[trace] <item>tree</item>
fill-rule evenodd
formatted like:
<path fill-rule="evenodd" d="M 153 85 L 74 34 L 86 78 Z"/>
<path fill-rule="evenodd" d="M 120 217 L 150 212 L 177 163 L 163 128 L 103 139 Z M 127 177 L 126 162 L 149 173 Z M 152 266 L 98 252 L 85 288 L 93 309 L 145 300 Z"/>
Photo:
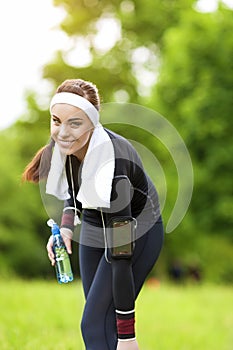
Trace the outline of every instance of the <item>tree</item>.
<path fill-rule="evenodd" d="M 65 8 L 66 16 L 60 27 L 65 32 L 72 38 L 73 46 L 68 52 L 58 52 L 56 58 L 44 68 L 44 77 L 52 81 L 56 86 L 68 77 L 78 76 L 98 83 L 104 102 L 117 100 L 117 91 L 125 92 L 124 98 L 128 101 L 136 103 L 141 101 L 141 93 L 148 85 L 141 74 L 148 72 L 152 81 L 156 75 L 155 67 L 157 58 L 163 45 L 163 35 L 167 29 L 176 25 L 179 21 L 181 14 L 193 4 L 196 0 L 149 0 L 146 4 L 140 0 L 121 1 L 99 0 L 74 1 L 70 0 L 55 0 L 54 4 Z M 101 34 L 102 47 L 109 38 L 109 32 L 113 29 L 105 26 L 108 21 L 112 21 L 118 27 L 119 35 L 112 36 L 107 48 L 101 49 L 96 39 Z M 83 65 L 80 61 L 80 53 L 84 50 L 88 50 L 90 57 L 90 61 Z M 140 61 L 144 55 L 144 62 Z M 72 63 L 69 62 L 72 55 Z M 122 93 L 119 98 L 122 99 Z"/>
<path fill-rule="evenodd" d="M 179 26 L 169 29 L 164 36 L 163 56 L 159 79 L 154 89 L 151 99 L 151 106 L 157 106 L 163 115 L 167 117 L 177 128 L 183 137 L 190 152 L 194 168 L 195 183 L 193 197 L 187 218 L 180 227 L 177 233 L 179 237 L 170 237 L 168 251 L 175 257 L 182 255 L 188 261 L 192 260 L 202 262 L 206 275 L 212 279 L 219 280 L 232 281 L 232 253 L 232 213 L 233 209 L 232 198 L 232 155 L 233 150 L 231 121 L 233 76 L 233 64 L 231 59 L 233 52 L 233 38 L 232 34 L 233 26 L 233 11 L 220 7 L 218 11 L 210 14 L 204 14 L 191 11 L 182 18 Z"/>
<path fill-rule="evenodd" d="M 39 191 L 35 186 L 29 184 L 26 186 L 21 185 L 21 174 L 23 170 L 26 158 L 22 158 L 24 146 L 21 139 L 27 134 L 26 128 L 19 127 L 20 122 L 15 125 L 8 129 L 1 132 L 1 139 L 0 148 L 1 160 L 0 165 L 1 177 L 0 190 L 1 198 L 0 225 L 1 275 L 16 274 L 27 277 L 34 277 L 39 275 L 49 275 L 48 264 L 43 241 L 48 234 L 44 228 L 45 214 L 41 207 Z M 27 153 L 28 155 L 33 142 L 31 139 L 30 147 Z M 25 140 L 25 144 L 29 145 L 28 140 Z"/>
<path fill-rule="evenodd" d="M 159 80 L 155 87 L 154 94 L 160 109 L 164 115 L 168 117 L 180 131 L 190 151 L 195 169 L 195 190 L 191 208 L 199 229 L 203 227 L 210 233 L 220 233 L 230 238 L 232 220 L 231 179 L 229 175 L 232 171 L 231 155 L 233 151 L 231 121 L 233 74 L 233 64 L 231 59 L 233 52 L 233 38 L 232 34 L 233 26 L 233 11 L 222 8 L 212 14 L 204 14 L 193 12 L 186 14 L 178 27 L 168 30 L 165 35 L 164 40 L 163 61 Z"/>
<path fill-rule="evenodd" d="M 54 60 L 44 67 L 44 78 L 51 81 L 54 87 L 67 78 L 80 77 L 97 83 L 104 102 L 123 101 L 137 103 L 148 106 L 158 111 L 170 121 L 182 136 L 191 155 L 195 173 L 195 182 L 194 193 L 189 212 L 174 234 L 167 236 L 165 242 L 166 246 L 161 261 L 161 269 L 165 270 L 171 258 L 181 257 L 185 264 L 196 262 L 204 267 L 206 276 L 213 280 L 232 281 L 231 260 L 230 231 L 232 207 L 230 195 L 231 187 L 231 161 L 230 154 L 232 149 L 230 123 L 232 80 L 232 53 L 233 49 L 232 24 L 232 11 L 221 5 L 215 13 L 207 14 L 198 13 L 192 6 L 196 2 L 191 0 L 150 0 L 145 3 L 141 0 L 122 1 L 96 0 L 56 0 L 54 3 L 65 8 L 67 15 L 60 27 L 69 35 L 73 43 L 72 50 L 58 52 Z M 28 115 L 12 127 L 2 139 L 11 144 L 8 148 L 13 155 L 9 180 L 14 211 L 18 213 L 12 220 L 9 207 L 1 212 L 2 231 L 8 234 L 0 236 L 0 244 L 7 257 L 12 241 L 6 224 L 11 220 L 13 226 L 26 233 L 22 237 L 24 243 L 30 237 L 32 247 L 36 245 L 38 239 L 41 245 L 45 243 L 41 236 L 46 214 L 40 212 L 41 202 L 34 186 L 27 185 L 14 202 L 13 194 L 17 194 L 19 175 L 36 150 L 48 141 L 48 111 L 40 108 L 36 102 L 37 94 L 30 94 L 28 98 Z M 167 151 L 150 133 L 135 127 L 127 128 L 111 124 L 112 128 L 129 138 L 139 142 L 158 156 L 166 174 L 168 189 L 168 200 L 163 214 L 166 221 L 176 197 L 177 187 L 175 179 L 176 169 Z M 96 39 L 104 26 L 110 20 L 116 26 L 117 33 L 104 50 L 100 48 Z M 6 187 L 9 174 L 5 171 L 8 161 L 2 145 L 2 183 L 0 190 L 3 199 L 8 195 Z M 86 50 L 90 59 L 85 62 L 80 61 L 80 50 Z M 26 253 L 22 271 L 30 259 L 35 259 Z M 15 268 L 20 260 L 19 255 L 12 267 Z M 148 170 L 153 172 L 148 161 Z M 23 219 L 26 212 L 31 214 Z M 25 201 L 25 196 L 31 200 Z"/>

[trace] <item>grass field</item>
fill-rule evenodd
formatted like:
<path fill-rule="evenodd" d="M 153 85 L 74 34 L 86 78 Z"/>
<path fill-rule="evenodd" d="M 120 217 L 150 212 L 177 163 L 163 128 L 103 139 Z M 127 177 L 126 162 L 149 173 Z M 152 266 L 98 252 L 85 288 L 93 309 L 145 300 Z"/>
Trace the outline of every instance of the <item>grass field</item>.
<path fill-rule="evenodd" d="M 137 335 L 141 350 L 233 350 L 233 314 L 232 310 L 233 302 L 233 290 L 229 287 L 206 285 L 201 286 L 191 285 L 183 287 L 179 287 L 163 284 L 159 286 L 147 283 L 143 289 L 137 301 L 136 308 L 137 319 L 136 323 Z M 59 285 L 55 282 L 37 281 L 2 281 L 0 289 L 0 350 L 85 350 L 79 327 L 84 300 L 80 283 L 76 281 L 68 285 Z"/>

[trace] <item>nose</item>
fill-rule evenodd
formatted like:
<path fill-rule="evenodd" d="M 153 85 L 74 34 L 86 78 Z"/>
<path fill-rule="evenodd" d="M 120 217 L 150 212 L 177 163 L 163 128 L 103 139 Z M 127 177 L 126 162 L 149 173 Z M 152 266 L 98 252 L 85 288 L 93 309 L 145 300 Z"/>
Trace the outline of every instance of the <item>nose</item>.
<path fill-rule="evenodd" d="M 64 139 L 70 136 L 69 135 L 68 125 L 67 125 L 64 123 L 63 122 L 60 126 L 59 130 L 59 134 L 58 132 L 60 138 Z"/>

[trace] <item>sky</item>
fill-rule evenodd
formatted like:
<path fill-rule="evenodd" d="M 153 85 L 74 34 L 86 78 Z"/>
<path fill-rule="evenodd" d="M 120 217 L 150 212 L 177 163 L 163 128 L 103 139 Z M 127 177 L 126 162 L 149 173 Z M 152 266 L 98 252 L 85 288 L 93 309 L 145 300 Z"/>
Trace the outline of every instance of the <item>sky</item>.
<path fill-rule="evenodd" d="M 24 113 L 26 109 L 25 96 L 26 91 L 32 89 L 38 93 L 44 94 L 49 90 L 50 86 L 46 81 L 42 79 L 42 67 L 51 60 L 57 49 L 68 50 L 70 47 L 70 40 L 63 32 L 58 29 L 59 24 L 65 16 L 63 8 L 54 7 L 51 0 L 42 0 L 38 1 L 26 0 L 9 0 L 0 2 L 0 46 L 1 50 L 0 63 L 0 75 L 1 79 L 0 88 L 1 103 L 0 110 L 0 130 L 9 126 Z M 214 11 L 217 6 L 217 0 L 199 0 L 198 5 L 199 10 L 205 12 Z M 233 8 L 233 0 L 223 0 L 227 5 Z M 105 34 L 110 31 L 104 30 Z"/>
<path fill-rule="evenodd" d="M 38 1 L 26 0 L 9 0 L 0 2 L 0 46 L 1 50 L 0 61 L 0 75 L 1 79 L 0 88 L 1 103 L 0 112 L 0 130 L 13 123 L 25 110 L 25 90 L 32 88 L 38 92 L 49 88 L 42 79 L 42 66 L 52 58 L 55 51 L 60 48 L 65 48 L 68 44 L 68 39 L 65 34 L 58 30 L 58 25 L 64 17 L 64 10 L 52 6 L 52 0 L 42 0 Z"/>

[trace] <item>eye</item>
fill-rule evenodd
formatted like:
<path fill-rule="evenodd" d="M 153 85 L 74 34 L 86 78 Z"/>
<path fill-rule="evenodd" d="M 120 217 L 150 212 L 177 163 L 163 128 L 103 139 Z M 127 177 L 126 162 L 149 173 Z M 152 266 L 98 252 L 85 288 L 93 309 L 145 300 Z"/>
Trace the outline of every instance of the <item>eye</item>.
<path fill-rule="evenodd" d="M 53 117 L 52 118 L 53 124 L 56 125 L 60 125 L 61 124 L 59 120 Z"/>
<path fill-rule="evenodd" d="M 71 121 L 70 126 L 76 128 L 74 127 L 78 127 L 83 123 L 77 122 L 72 122 Z"/>

